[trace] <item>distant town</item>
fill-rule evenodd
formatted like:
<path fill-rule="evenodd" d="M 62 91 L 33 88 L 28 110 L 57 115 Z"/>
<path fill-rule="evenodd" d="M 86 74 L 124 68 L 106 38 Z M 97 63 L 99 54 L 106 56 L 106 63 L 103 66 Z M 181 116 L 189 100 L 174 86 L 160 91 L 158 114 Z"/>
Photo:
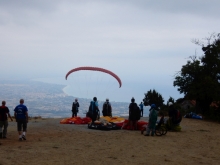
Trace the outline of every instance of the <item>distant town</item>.
<path fill-rule="evenodd" d="M 72 103 L 76 97 L 66 95 L 62 90 L 66 85 L 61 85 L 45 83 L 36 81 L 28 81 L 6 80 L 0 80 L 0 101 L 5 100 L 8 107 L 12 116 L 13 116 L 14 112 L 13 111 L 15 107 L 19 104 L 19 101 L 22 97 L 25 101 L 24 105 L 25 104 L 28 108 L 29 116 L 33 117 L 40 116 L 44 118 L 60 118 L 71 117 L 71 109 Z M 128 116 L 128 109 L 129 103 L 119 102 L 111 102 L 113 110 L 113 116 Z M 88 99 L 78 98 L 80 105 L 78 116 L 85 117 L 91 100 Z M 99 100 L 99 107 L 101 112 L 102 108 L 103 102 Z"/>

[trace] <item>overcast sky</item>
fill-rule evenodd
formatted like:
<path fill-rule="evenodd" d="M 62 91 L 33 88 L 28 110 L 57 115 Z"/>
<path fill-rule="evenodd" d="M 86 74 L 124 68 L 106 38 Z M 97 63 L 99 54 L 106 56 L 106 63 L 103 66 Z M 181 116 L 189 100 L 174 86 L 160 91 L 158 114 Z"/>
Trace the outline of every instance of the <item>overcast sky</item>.
<path fill-rule="evenodd" d="M 164 97 L 165 101 L 171 96 L 176 99 L 183 96 L 173 86 L 174 74 L 181 69 L 182 65 L 186 64 L 187 58 L 195 54 L 202 55 L 201 48 L 190 41 L 193 39 L 202 39 L 209 36 L 213 32 L 219 33 L 220 27 L 220 0 L 187 0 L 183 1 L 177 0 L 160 0 L 156 1 L 142 0 L 84 0 L 80 1 L 76 0 L 37 0 L 33 1 L 25 0 L 0 0 L 0 62 L 1 68 L 0 79 L 7 79 L 13 77 L 17 79 L 25 79 L 63 77 L 70 69 L 81 66 L 91 66 L 102 67 L 112 71 L 118 75 L 122 81 L 122 88 L 118 89 L 119 95 L 116 101 L 129 100 L 133 96 L 140 101 L 148 90 L 153 89 L 157 90 Z"/>

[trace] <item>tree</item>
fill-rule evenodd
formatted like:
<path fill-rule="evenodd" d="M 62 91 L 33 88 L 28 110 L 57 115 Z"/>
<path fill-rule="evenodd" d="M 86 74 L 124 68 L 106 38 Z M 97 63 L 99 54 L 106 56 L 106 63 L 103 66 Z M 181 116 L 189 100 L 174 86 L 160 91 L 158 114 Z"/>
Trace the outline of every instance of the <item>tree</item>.
<path fill-rule="evenodd" d="M 162 96 L 162 95 L 157 92 L 155 91 L 157 90 L 151 90 L 146 93 L 145 94 L 145 98 L 143 100 L 145 106 L 152 105 L 150 104 L 154 104 L 158 107 L 161 107 L 163 104 L 164 100 Z"/>
<path fill-rule="evenodd" d="M 196 100 L 196 108 L 197 112 L 204 113 L 202 114 L 209 112 L 209 108 L 211 103 L 214 101 L 218 101 L 220 98 L 220 83 L 219 85 L 220 77 L 220 34 L 216 35 L 210 35 L 212 36 L 208 39 L 208 43 L 205 47 L 202 43 L 202 49 L 204 53 L 202 57 L 198 59 L 196 56 L 190 57 L 190 60 L 188 60 L 186 65 L 182 66 L 182 68 L 180 72 L 176 75 L 173 85 L 178 87 L 178 91 L 185 94 L 185 98 L 188 99 L 192 99 Z"/>
<path fill-rule="evenodd" d="M 180 104 L 186 99 L 182 98 L 178 98 L 176 101 L 177 104 Z"/>

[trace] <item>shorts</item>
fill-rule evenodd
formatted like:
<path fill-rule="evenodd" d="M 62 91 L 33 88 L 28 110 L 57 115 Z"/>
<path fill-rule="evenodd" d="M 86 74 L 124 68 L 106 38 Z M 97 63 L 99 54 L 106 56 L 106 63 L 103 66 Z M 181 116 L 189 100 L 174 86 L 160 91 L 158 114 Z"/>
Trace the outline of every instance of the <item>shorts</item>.
<path fill-rule="evenodd" d="M 22 128 L 25 133 L 27 130 L 27 124 L 26 119 L 18 119 L 17 122 L 17 131 L 22 131 Z"/>

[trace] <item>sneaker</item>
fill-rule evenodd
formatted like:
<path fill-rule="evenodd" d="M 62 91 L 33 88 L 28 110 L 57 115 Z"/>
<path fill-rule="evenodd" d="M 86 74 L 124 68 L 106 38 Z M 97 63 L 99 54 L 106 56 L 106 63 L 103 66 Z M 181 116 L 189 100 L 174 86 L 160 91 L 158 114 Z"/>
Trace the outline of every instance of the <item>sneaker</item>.
<path fill-rule="evenodd" d="M 145 134 L 145 136 L 149 136 L 149 134 Z"/>
<path fill-rule="evenodd" d="M 3 135 L 3 139 L 6 139 L 8 137 L 4 136 Z"/>
<path fill-rule="evenodd" d="M 26 138 L 23 134 L 22 139 L 25 140 L 26 140 Z"/>
<path fill-rule="evenodd" d="M 19 141 L 22 141 L 22 138 L 19 138 Z"/>

